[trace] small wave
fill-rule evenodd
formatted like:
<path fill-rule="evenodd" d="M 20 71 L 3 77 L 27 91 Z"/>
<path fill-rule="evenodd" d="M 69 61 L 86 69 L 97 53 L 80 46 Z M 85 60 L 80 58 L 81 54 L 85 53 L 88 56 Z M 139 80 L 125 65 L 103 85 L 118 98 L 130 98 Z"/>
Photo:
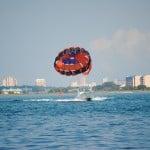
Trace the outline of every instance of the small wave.
<path fill-rule="evenodd" d="M 108 97 L 95 97 L 91 100 L 98 101 L 104 101 L 108 99 Z"/>
<path fill-rule="evenodd" d="M 22 100 L 25 101 L 52 101 L 52 99 L 24 99 L 26 100 Z"/>
<path fill-rule="evenodd" d="M 123 91 L 120 93 L 127 94 L 133 94 L 135 92 L 129 91 Z"/>
<path fill-rule="evenodd" d="M 68 99 L 57 99 L 54 101 L 63 102 L 73 102 L 82 101 L 86 101 L 84 99 L 72 98 Z"/>
<path fill-rule="evenodd" d="M 22 101 L 29 101 L 42 102 L 46 102 L 50 101 L 53 102 L 51 101 L 56 102 L 54 101 L 63 102 L 69 102 L 73 101 L 71 102 L 76 101 L 83 101 L 85 100 L 74 98 L 71 98 L 67 99 L 26 99 Z"/>

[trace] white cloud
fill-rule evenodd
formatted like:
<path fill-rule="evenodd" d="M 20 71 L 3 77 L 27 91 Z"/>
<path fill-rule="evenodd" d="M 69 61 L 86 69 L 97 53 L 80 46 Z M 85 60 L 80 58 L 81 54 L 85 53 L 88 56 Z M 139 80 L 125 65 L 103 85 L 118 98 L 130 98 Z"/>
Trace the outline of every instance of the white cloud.
<path fill-rule="evenodd" d="M 115 76 L 125 74 L 131 74 L 146 73 L 150 73 L 149 64 L 150 66 L 150 32 L 144 32 L 140 31 L 137 29 L 131 29 L 129 30 L 119 30 L 117 31 L 110 37 L 105 38 L 101 37 L 98 39 L 96 39 L 91 42 L 91 46 L 93 54 L 93 62 L 95 62 L 94 68 L 97 70 L 105 75 L 111 76 Z"/>
<path fill-rule="evenodd" d="M 141 32 L 136 29 L 131 29 L 133 30 L 119 30 L 115 32 L 112 36 L 113 37 L 106 38 L 102 38 L 96 39 L 92 41 L 92 48 L 95 49 L 102 50 L 106 49 L 110 49 L 111 47 L 112 51 L 114 49 L 120 52 L 123 51 L 136 51 L 137 46 L 140 46 L 141 48 L 141 45 L 145 47 L 146 49 L 145 44 L 147 44 L 146 46 L 149 46 L 146 48 L 150 48 L 149 44 L 150 40 L 150 32 L 147 33 Z"/>

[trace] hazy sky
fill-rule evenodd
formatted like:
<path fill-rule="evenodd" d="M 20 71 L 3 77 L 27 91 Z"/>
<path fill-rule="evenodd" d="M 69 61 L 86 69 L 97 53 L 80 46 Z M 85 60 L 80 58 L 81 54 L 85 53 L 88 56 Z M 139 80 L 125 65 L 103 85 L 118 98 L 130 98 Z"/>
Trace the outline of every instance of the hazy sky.
<path fill-rule="evenodd" d="M 70 81 L 76 80 L 79 77 L 65 77 L 56 72 L 53 67 L 53 62 L 59 51 L 69 46 L 78 45 L 88 50 L 92 56 L 93 66 L 92 70 L 89 76 L 89 80 L 92 81 L 100 82 L 102 78 L 107 77 L 111 79 L 122 78 L 128 75 L 137 74 L 143 74 L 150 73 L 150 0 L 0 0 L 0 78 L 9 75 L 15 76 L 20 84 L 34 84 L 34 80 L 37 78 L 44 78 L 48 81 L 48 85 L 55 86 L 60 86 L 69 85 Z"/>

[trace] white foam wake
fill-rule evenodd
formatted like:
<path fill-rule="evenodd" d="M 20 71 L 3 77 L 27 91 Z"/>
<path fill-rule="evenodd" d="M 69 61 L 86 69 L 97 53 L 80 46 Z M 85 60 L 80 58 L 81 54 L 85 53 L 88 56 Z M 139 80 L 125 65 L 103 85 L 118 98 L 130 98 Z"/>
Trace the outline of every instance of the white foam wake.
<path fill-rule="evenodd" d="M 104 101 L 108 99 L 108 97 L 95 97 L 91 100 L 98 101 Z"/>
<path fill-rule="evenodd" d="M 57 99 L 54 101 L 63 102 L 73 102 L 82 101 L 86 101 L 83 99 L 74 98 L 70 98 L 68 99 Z"/>
<path fill-rule="evenodd" d="M 52 101 L 52 99 L 24 99 L 26 100 L 22 100 L 25 101 Z"/>
<path fill-rule="evenodd" d="M 74 98 L 70 98 L 68 99 L 57 99 L 54 101 L 63 102 L 72 102 L 83 101 L 87 101 L 84 99 Z M 92 101 L 104 101 L 108 99 L 107 97 L 96 97 L 92 98 Z"/>
<path fill-rule="evenodd" d="M 85 99 L 75 98 L 66 98 L 62 99 L 64 98 L 60 99 L 48 99 L 36 98 L 38 99 L 35 98 L 33 99 L 25 99 L 22 101 L 32 101 L 41 102 L 39 101 L 44 102 L 52 101 L 51 102 L 53 101 L 54 103 L 54 101 L 59 102 L 74 102 L 83 101 L 87 101 Z M 92 101 L 104 101 L 108 99 L 108 97 L 96 97 L 92 98 Z"/>

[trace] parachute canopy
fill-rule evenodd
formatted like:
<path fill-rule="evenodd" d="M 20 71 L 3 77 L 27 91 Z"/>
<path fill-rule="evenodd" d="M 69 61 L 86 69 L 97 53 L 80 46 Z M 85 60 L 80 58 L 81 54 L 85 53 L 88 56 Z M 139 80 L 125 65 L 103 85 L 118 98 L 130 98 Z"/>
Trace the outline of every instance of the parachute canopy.
<path fill-rule="evenodd" d="M 86 75 L 90 72 L 91 68 L 91 58 L 89 52 L 84 49 L 85 48 L 75 47 L 69 47 L 71 48 L 67 48 L 60 52 L 56 58 L 55 57 L 54 67 L 56 70 L 58 72 L 63 75 L 71 76 L 72 74 L 72 76 L 77 75 L 81 73 L 85 74 Z"/>

